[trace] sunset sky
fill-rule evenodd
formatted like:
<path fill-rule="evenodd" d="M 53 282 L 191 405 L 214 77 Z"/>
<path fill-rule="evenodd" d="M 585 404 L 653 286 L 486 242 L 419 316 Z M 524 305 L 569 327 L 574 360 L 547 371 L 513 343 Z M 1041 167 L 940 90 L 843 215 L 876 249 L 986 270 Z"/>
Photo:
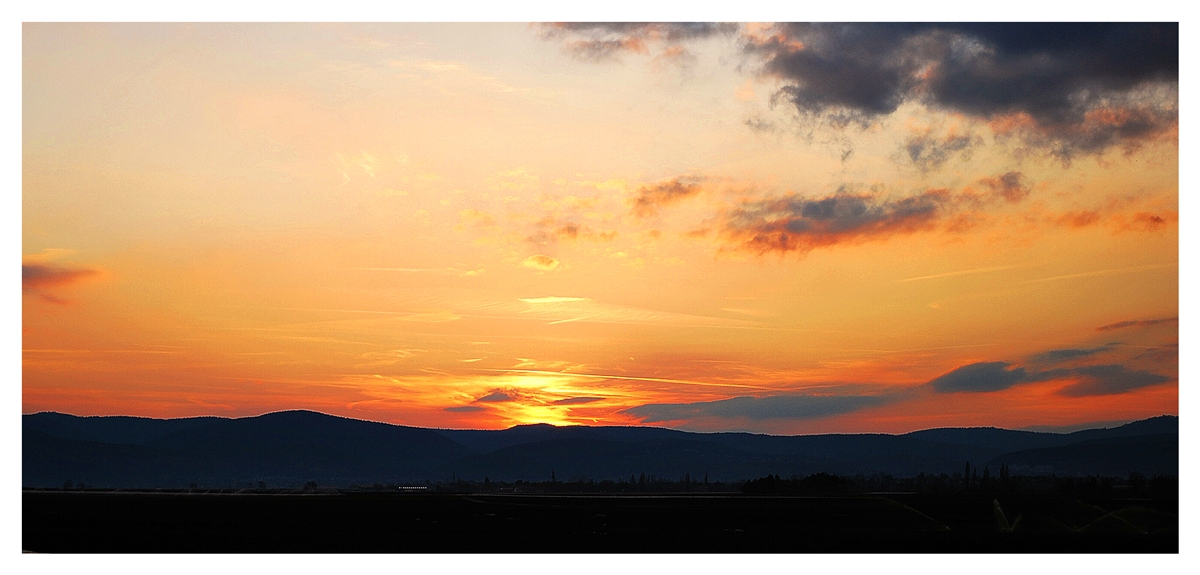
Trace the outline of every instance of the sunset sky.
<path fill-rule="evenodd" d="M 22 410 L 94 415 L 245 416 L 293 408 L 423 427 L 504 428 L 518 424 L 652 425 L 699 431 L 739 430 L 771 433 L 900 432 L 943 426 L 1067 429 L 1179 413 L 1179 32 L 1177 25 L 729 24 L 24 24 L 22 40 Z"/>

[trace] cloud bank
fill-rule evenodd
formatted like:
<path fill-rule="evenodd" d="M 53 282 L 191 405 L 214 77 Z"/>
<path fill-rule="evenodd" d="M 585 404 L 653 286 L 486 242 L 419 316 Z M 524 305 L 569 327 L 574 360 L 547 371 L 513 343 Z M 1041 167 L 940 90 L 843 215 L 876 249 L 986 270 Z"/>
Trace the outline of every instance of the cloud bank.
<path fill-rule="evenodd" d="M 1146 140 L 1178 134 L 1178 23 L 1026 23 L 784 23 L 771 25 L 716 23 L 578 23 L 542 25 L 542 37 L 561 42 L 574 57 L 592 61 L 611 60 L 625 53 L 649 54 L 655 46 L 660 56 L 687 55 L 686 42 L 721 35 L 736 36 L 744 54 L 758 63 L 758 73 L 783 83 L 773 101 L 785 102 L 803 117 L 839 128 L 871 125 L 909 102 L 988 123 L 998 137 L 1015 137 L 1068 163 L 1077 154 L 1097 153 L 1119 146 L 1130 150 Z M 938 166 L 953 154 L 969 149 L 976 140 L 963 133 L 940 140 L 916 137 L 905 146 L 912 161 L 924 170 Z"/>
<path fill-rule="evenodd" d="M 763 73 L 785 82 L 778 95 L 802 114 L 841 127 L 851 124 L 868 125 L 907 102 L 918 102 L 935 109 L 988 121 L 998 135 L 1016 134 L 1068 162 L 1073 154 L 1102 151 L 1116 145 L 1132 146 L 1175 129 L 1178 115 L 1178 24 L 1143 23 L 850 23 L 791 23 L 744 31 L 746 51 L 763 58 Z"/>
<path fill-rule="evenodd" d="M 882 199 L 872 195 L 841 191 L 827 197 L 811 198 L 794 195 L 747 202 L 724 214 L 724 230 L 726 237 L 740 244 L 742 248 L 759 253 L 778 252 L 782 253 L 793 252 L 806 253 L 816 248 L 830 246 L 845 242 L 880 238 L 932 228 L 953 199 L 946 190 L 929 190 L 920 194 L 896 200 Z"/>
<path fill-rule="evenodd" d="M 649 404 L 627 409 L 621 412 L 639 418 L 645 423 L 653 423 L 706 418 L 747 419 L 754 421 L 797 419 L 814 419 L 851 412 L 885 404 L 890 399 L 880 396 L 850 395 L 775 395 L 777 396 L 753 397 L 745 396 L 715 401 L 671 404 Z"/>
<path fill-rule="evenodd" d="M 1052 369 L 1040 371 L 1029 371 L 1024 367 L 1012 367 L 1007 362 L 979 362 L 960 367 L 930 381 L 926 385 L 938 393 L 977 393 L 1001 391 L 1020 384 L 1053 380 L 1068 379 L 1076 380 L 1058 391 L 1059 396 L 1076 397 L 1121 394 L 1144 387 L 1172 381 L 1172 378 L 1144 370 L 1131 370 L 1121 365 L 1112 364 Z"/>

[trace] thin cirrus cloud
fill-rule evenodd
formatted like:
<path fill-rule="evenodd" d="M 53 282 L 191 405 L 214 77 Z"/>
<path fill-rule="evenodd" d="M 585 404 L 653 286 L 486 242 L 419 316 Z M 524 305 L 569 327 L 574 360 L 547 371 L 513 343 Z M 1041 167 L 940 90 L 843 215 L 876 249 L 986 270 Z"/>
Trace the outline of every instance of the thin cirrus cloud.
<path fill-rule="evenodd" d="M 588 298 L 561 296 L 545 296 L 547 297 L 527 298 L 519 298 L 519 301 L 531 304 L 546 304 L 567 303 L 588 301 Z"/>
<path fill-rule="evenodd" d="M 682 45 L 688 41 L 722 35 L 731 35 L 737 32 L 739 25 L 732 23 L 711 23 L 697 22 L 687 23 L 587 22 L 545 24 L 541 26 L 541 34 L 544 39 L 561 41 L 566 51 L 575 58 L 593 61 L 608 61 L 617 59 L 622 55 L 632 53 L 647 55 L 654 49 L 662 56 L 677 58 L 689 54 Z"/>
<path fill-rule="evenodd" d="M 1109 331 L 1130 328 L 1143 328 L 1168 323 L 1178 323 L 1178 316 L 1148 320 L 1137 320 L 1123 321 L 1104 325 L 1096 328 L 1097 331 Z"/>
<path fill-rule="evenodd" d="M 578 405 L 592 403 L 606 399 L 602 397 L 584 396 L 579 397 L 574 397 L 557 400 L 552 402 L 555 405 Z"/>
<path fill-rule="evenodd" d="M 648 404 L 626 409 L 622 413 L 638 418 L 644 423 L 656 423 L 707 418 L 736 419 L 746 419 L 754 421 L 777 420 L 806 420 L 838 415 L 886 404 L 892 399 L 884 396 L 858 395 L 776 395 L 760 397 L 743 396 L 720 400 L 703 402 L 666 404 Z"/>
<path fill-rule="evenodd" d="M 763 57 L 763 72 L 786 83 L 779 93 L 800 112 L 836 124 L 867 124 L 894 111 L 905 102 L 919 101 L 932 108 L 989 121 L 997 133 L 1016 132 L 1067 162 L 1074 154 L 1097 152 L 1118 145 L 1128 145 L 1172 131 L 1178 123 L 1178 24 L 1172 23 L 1038 23 L 814 24 L 777 24 L 766 31 L 746 33 L 746 51 Z"/>

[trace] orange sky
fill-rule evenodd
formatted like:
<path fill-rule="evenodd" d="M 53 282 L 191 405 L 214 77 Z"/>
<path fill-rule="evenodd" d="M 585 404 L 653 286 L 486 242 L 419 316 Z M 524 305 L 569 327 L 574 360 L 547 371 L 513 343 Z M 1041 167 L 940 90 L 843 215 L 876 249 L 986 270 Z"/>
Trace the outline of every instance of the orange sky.
<path fill-rule="evenodd" d="M 1020 53 L 973 30 L 884 31 L 873 74 L 900 74 L 905 89 L 874 97 L 868 71 L 826 79 L 813 61 L 839 62 L 841 48 L 827 31 L 771 26 L 578 28 L 517 24 L 300 25 L 148 25 L 26 24 L 23 28 L 23 413 L 243 416 L 297 408 L 426 427 L 501 428 L 521 423 L 658 425 L 686 429 L 796 433 L 912 430 L 943 425 L 1069 426 L 1178 413 L 1178 87 L 1169 73 L 1118 82 L 1070 61 L 1060 63 L 1065 96 L 989 108 L 938 83 L 954 71 L 1019 69 L 1033 54 L 1055 63 L 1059 53 Z M 928 59 L 896 72 L 896 53 Z"/>

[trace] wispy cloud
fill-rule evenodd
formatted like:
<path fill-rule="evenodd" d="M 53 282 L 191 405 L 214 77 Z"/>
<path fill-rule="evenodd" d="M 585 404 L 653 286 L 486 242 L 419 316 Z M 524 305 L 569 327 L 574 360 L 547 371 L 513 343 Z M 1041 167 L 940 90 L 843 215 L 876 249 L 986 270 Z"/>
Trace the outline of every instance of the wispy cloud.
<path fill-rule="evenodd" d="M 589 301 L 587 298 L 577 297 L 547 296 L 548 297 L 530 298 L 519 298 L 519 301 L 532 304 L 546 304 L 563 303 Z"/>
<path fill-rule="evenodd" d="M 1147 320 L 1134 320 L 1118 322 L 1101 326 L 1096 328 L 1097 331 L 1109 331 L 1134 327 L 1141 328 L 1148 327 L 1168 323 L 1178 323 L 1178 317 L 1172 317 Z"/>
<path fill-rule="evenodd" d="M 1029 361 L 1033 363 L 1050 364 L 1054 364 L 1070 360 L 1093 356 L 1113 349 L 1113 344 L 1104 345 L 1092 348 L 1079 348 L 1057 349 L 1044 352 L 1032 356 Z"/>
<path fill-rule="evenodd" d="M 561 376 L 576 378 L 607 380 L 641 381 L 650 382 L 679 384 L 693 386 L 752 389 L 766 390 L 771 388 L 756 385 L 722 382 L 708 382 L 693 380 L 634 376 L 630 375 L 600 374 L 568 372 L 559 372 L 539 370 L 507 369 L 509 370 L 485 370 L 494 372 L 511 373 L 520 373 Z"/>
<path fill-rule="evenodd" d="M 1016 268 L 1022 266 L 1010 265 L 992 266 L 955 271 L 929 275 L 906 278 L 897 281 L 902 282 L 909 282 L 923 280 L 936 279 L 991 272 L 995 271 L 999 271 Z"/>
<path fill-rule="evenodd" d="M 1179 264 L 1161 264 L 1097 270 L 1039 278 L 1024 281 L 1019 283 L 1025 284 L 1038 283 L 1092 277 L 1127 274 L 1168 268 L 1177 266 Z"/>
<path fill-rule="evenodd" d="M 585 60 L 598 61 L 614 60 L 622 55 L 634 53 L 648 55 L 654 52 L 661 58 L 676 59 L 689 56 L 684 44 L 690 41 L 720 35 L 729 35 L 738 31 L 738 25 L 730 23 L 692 23 L 575 22 L 546 24 L 540 25 L 543 39 L 562 41 L 564 49 L 574 57 Z"/>
<path fill-rule="evenodd" d="M 585 396 L 581 396 L 579 397 L 574 397 L 557 400 L 552 402 L 555 405 L 578 405 L 592 403 L 599 401 L 603 401 L 605 397 Z"/>

